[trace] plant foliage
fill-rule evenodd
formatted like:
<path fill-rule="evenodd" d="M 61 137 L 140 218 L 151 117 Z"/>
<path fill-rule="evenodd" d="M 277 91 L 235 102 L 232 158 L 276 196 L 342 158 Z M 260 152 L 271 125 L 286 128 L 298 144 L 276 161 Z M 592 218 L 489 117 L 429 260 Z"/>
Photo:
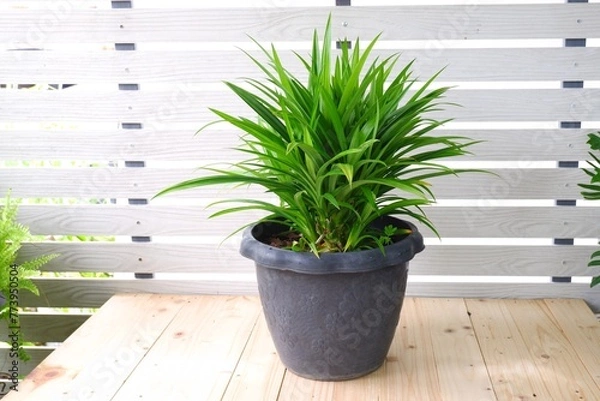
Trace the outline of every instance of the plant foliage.
<path fill-rule="evenodd" d="M 583 169 L 586 174 L 590 177 L 590 182 L 587 184 L 578 184 L 583 189 L 581 193 L 584 198 L 590 200 L 600 200 L 600 160 L 598 156 L 592 152 L 588 152 L 592 160 L 587 160 L 591 168 Z M 600 131 L 598 132 L 589 134 L 587 143 L 592 151 L 600 151 Z M 588 266 L 593 267 L 600 267 L 600 251 L 596 251 L 591 256 Z M 593 277 L 590 286 L 592 287 L 600 284 L 600 275 Z"/>
<path fill-rule="evenodd" d="M 7 194 L 4 205 L 0 210 L 0 291 L 6 300 L 6 304 L 0 308 L 0 319 L 5 320 L 9 327 L 18 327 L 18 356 L 24 360 L 30 359 L 22 348 L 23 339 L 18 310 L 20 290 L 27 290 L 39 296 L 39 291 L 35 284 L 31 281 L 30 277 L 39 273 L 39 268 L 58 255 L 44 255 L 30 260 L 17 263 L 17 256 L 23 242 L 29 240 L 31 236 L 27 227 L 17 222 L 18 202 L 10 198 L 10 194 Z"/>
<path fill-rule="evenodd" d="M 259 185 L 280 199 L 279 205 L 256 199 L 225 200 L 216 203 L 234 202 L 232 206 L 219 211 L 212 216 L 254 209 L 264 210 L 269 214 L 264 220 L 284 221 L 293 232 L 301 234 L 293 250 L 311 251 L 315 253 L 347 251 L 366 248 L 381 247 L 389 234 L 372 232 L 370 226 L 374 220 L 383 215 L 406 215 L 436 230 L 421 208 L 435 200 L 428 179 L 460 172 L 433 161 L 466 154 L 466 148 L 474 142 L 465 137 L 433 135 L 432 131 L 445 123 L 428 117 L 429 113 L 439 111 L 443 105 L 441 101 L 449 87 L 433 88 L 432 83 L 439 73 L 419 85 L 412 76 L 413 61 L 402 67 L 397 67 L 398 55 L 380 59 L 371 55 L 379 35 L 363 49 L 359 40 L 354 41 L 351 50 L 345 40 L 336 58 L 332 49 L 331 22 L 329 18 L 321 43 L 315 30 L 310 58 L 295 54 L 308 73 L 307 83 L 303 82 L 287 70 L 274 46 L 265 47 L 254 41 L 266 58 L 266 62 L 246 53 L 264 74 L 265 80 L 246 79 L 244 86 L 226 81 L 227 86 L 257 114 L 256 119 L 234 116 L 223 111 L 211 109 L 219 118 L 243 131 L 242 146 L 237 149 L 250 157 L 246 160 L 223 168 L 205 167 L 206 175 L 179 183 L 161 191 L 158 195 L 180 190 L 220 184 Z"/>

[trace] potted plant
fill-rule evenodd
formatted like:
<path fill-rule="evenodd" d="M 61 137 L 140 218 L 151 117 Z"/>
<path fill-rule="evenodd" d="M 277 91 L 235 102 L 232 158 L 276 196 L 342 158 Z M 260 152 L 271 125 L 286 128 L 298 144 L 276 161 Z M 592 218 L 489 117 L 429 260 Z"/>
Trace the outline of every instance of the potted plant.
<path fill-rule="evenodd" d="M 424 248 L 422 237 L 413 223 L 392 216 L 399 215 L 436 230 L 421 207 L 432 203 L 434 198 L 428 179 L 460 173 L 434 161 L 464 154 L 473 142 L 467 138 L 431 133 L 447 121 L 433 119 L 429 113 L 440 110 L 447 87 L 432 89 L 432 83 L 439 73 L 418 86 L 411 74 L 412 62 L 398 69 L 397 54 L 384 59 L 372 59 L 372 51 L 379 36 L 372 40 L 363 51 L 359 39 L 352 43 L 352 50 L 344 40 L 334 60 L 330 18 L 326 25 L 322 44 L 315 30 L 310 57 L 297 57 L 308 73 L 307 82 L 302 82 L 283 65 L 275 47 L 267 48 L 254 41 L 266 58 L 264 62 L 247 53 L 265 76 L 265 81 L 246 79 L 249 88 L 228 82 L 227 86 L 257 114 L 255 119 L 235 116 L 219 110 L 211 109 L 220 119 L 243 131 L 239 150 L 250 158 L 223 168 L 207 167 L 205 175 L 165 188 L 159 195 L 181 190 L 221 184 L 260 185 L 280 200 L 278 204 L 259 199 L 224 200 L 217 203 L 233 202 L 212 216 L 248 210 L 262 210 L 268 214 L 258 222 L 244 227 L 240 253 L 255 261 L 259 291 L 267 323 L 280 358 L 290 370 L 301 376 L 321 380 L 339 380 L 357 377 L 375 370 L 384 362 L 398 322 L 406 285 L 408 261 Z"/>
<path fill-rule="evenodd" d="M 584 198 L 590 200 L 600 200 L 600 159 L 593 152 L 588 152 L 592 159 L 588 161 L 588 163 L 592 169 L 583 169 L 586 174 L 590 177 L 590 182 L 585 184 L 578 184 L 583 190 L 581 193 Z M 588 134 L 588 139 L 587 143 L 592 151 L 600 151 L 600 131 Z M 588 264 L 589 267 L 596 267 L 600 266 L 600 251 L 596 251 L 591 256 L 590 261 Z M 600 284 L 600 275 L 591 278 L 590 288 Z"/>
<path fill-rule="evenodd" d="M 20 263 L 16 263 L 17 256 L 23 242 L 30 239 L 29 228 L 17 222 L 18 202 L 12 199 L 9 192 L 6 196 L 4 204 L 0 209 L 0 319 L 6 322 L 8 329 L 11 348 L 10 355 L 18 356 L 20 360 L 28 360 L 30 356 L 23 350 L 23 335 L 20 323 L 19 310 L 19 295 L 21 290 L 27 290 L 39 296 L 39 291 L 29 277 L 39 273 L 39 268 L 58 255 L 45 255 Z"/>

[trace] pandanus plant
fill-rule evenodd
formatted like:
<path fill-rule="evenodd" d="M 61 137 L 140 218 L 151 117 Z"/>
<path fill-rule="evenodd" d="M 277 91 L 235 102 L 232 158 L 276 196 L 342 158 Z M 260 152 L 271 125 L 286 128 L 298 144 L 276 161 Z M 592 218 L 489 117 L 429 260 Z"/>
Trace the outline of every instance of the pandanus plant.
<path fill-rule="evenodd" d="M 295 76 L 283 64 L 280 55 L 273 45 L 269 48 L 255 42 L 266 58 L 262 60 L 245 52 L 264 75 L 265 80 L 245 79 L 245 86 L 230 82 L 225 83 L 256 115 L 251 118 L 233 115 L 224 111 L 211 109 L 219 119 L 202 127 L 200 132 L 215 122 L 226 122 L 242 131 L 240 151 L 248 155 L 248 159 L 222 167 L 204 167 L 205 175 L 176 184 L 161 191 L 159 195 L 181 190 L 216 185 L 259 185 L 279 199 L 278 204 L 261 199 L 232 199 L 215 202 L 219 204 L 232 203 L 212 215 L 217 216 L 258 208 L 268 214 L 263 221 L 278 221 L 289 228 L 292 249 L 299 251 L 326 252 L 344 252 L 383 246 L 401 233 L 390 227 L 381 233 L 372 228 L 373 221 L 384 215 L 406 215 L 437 232 L 422 208 L 435 200 L 429 179 L 441 176 L 454 175 L 463 171 L 447 167 L 437 161 L 467 154 L 466 148 L 476 142 L 461 136 L 433 134 L 434 130 L 450 120 L 437 120 L 432 115 L 450 103 L 441 102 L 449 87 L 432 88 L 438 73 L 424 82 L 417 82 L 412 73 L 414 62 L 398 67 L 398 54 L 383 58 L 374 57 L 373 50 L 379 38 L 375 37 L 363 50 L 359 40 L 354 41 L 351 48 L 346 41 L 341 41 L 341 50 L 332 49 L 331 17 L 327 22 L 322 43 L 315 30 L 310 57 L 295 54 L 308 75 L 306 82 Z"/>

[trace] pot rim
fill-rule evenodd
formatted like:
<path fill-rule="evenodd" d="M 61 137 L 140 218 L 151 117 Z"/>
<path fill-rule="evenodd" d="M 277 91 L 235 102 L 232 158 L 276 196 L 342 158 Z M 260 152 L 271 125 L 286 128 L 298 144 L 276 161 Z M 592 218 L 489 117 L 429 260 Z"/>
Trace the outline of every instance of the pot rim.
<path fill-rule="evenodd" d="M 385 254 L 378 248 L 348 252 L 324 253 L 318 257 L 311 252 L 298 252 L 274 247 L 257 240 L 258 232 L 264 232 L 269 225 L 275 227 L 275 223 L 259 222 L 246 228 L 243 234 L 240 249 L 241 255 L 255 261 L 257 266 L 281 270 L 287 270 L 299 273 L 319 275 L 342 273 L 363 273 L 408 262 L 418 253 L 424 249 L 423 238 L 414 224 L 391 216 L 381 216 L 375 224 L 383 226 L 390 224 L 400 227 L 410 229 L 411 233 L 399 241 L 384 247 Z"/>

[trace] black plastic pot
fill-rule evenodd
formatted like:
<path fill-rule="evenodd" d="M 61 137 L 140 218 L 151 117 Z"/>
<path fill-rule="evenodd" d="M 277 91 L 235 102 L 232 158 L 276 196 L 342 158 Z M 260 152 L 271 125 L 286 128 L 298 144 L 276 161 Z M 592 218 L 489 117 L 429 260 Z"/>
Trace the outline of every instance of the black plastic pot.
<path fill-rule="evenodd" d="M 410 229 L 412 233 L 398 242 L 385 247 L 385 255 L 378 249 L 344 253 L 323 254 L 318 258 L 312 253 L 283 250 L 266 244 L 260 241 L 281 230 L 281 225 L 261 223 L 247 229 L 244 233 L 241 246 L 241 254 L 255 261 L 260 297 L 267 323 L 277 351 L 284 365 L 297 375 L 316 380 L 344 380 L 359 377 L 374 371 L 382 365 L 387 355 L 398 323 L 405 292 L 409 260 L 424 249 L 422 237 L 413 224 L 387 216 L 380 219 L 375 225 L 382 227 L 389 224 Z"/>

